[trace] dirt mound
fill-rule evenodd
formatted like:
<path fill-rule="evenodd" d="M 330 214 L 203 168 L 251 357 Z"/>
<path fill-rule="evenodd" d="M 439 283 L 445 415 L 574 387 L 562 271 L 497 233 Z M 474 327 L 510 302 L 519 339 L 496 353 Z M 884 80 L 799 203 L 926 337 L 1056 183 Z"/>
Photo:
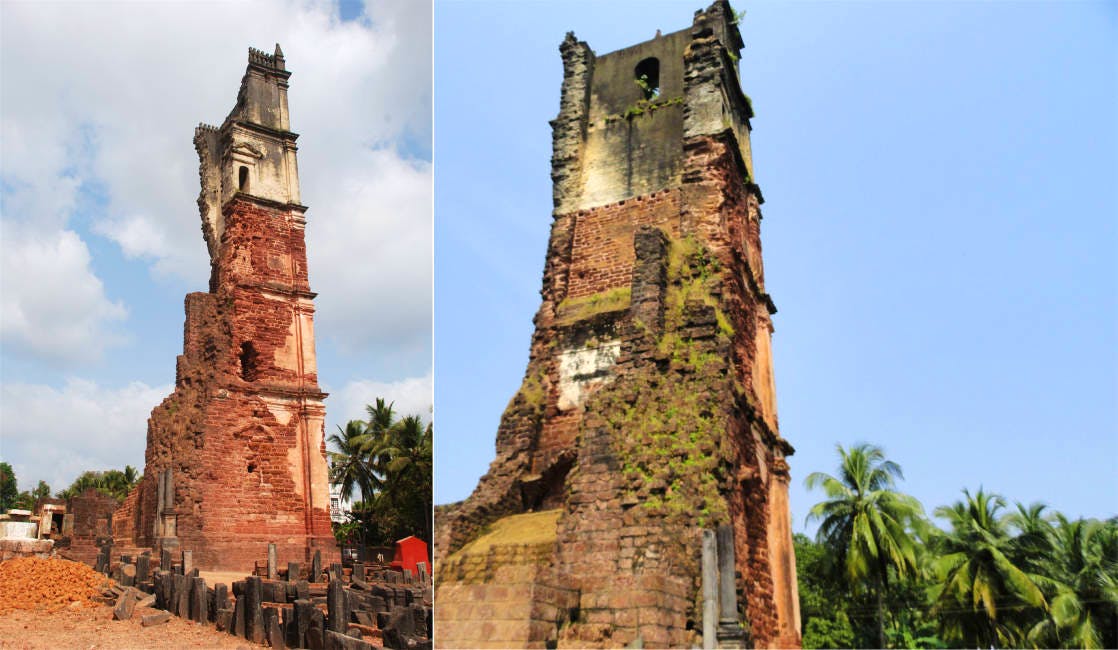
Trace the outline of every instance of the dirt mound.
<path fill-rule="evenodd" d="M 58 609 L 76 602 L 85 604 L 91 602 L 91 598 L 100 594 L 107 579 L 94 571 L 87 565 L 57 558 L 46 559 L 28 557 L 9 560 L 0 564 L 0 615 L 15 610 Z"/>

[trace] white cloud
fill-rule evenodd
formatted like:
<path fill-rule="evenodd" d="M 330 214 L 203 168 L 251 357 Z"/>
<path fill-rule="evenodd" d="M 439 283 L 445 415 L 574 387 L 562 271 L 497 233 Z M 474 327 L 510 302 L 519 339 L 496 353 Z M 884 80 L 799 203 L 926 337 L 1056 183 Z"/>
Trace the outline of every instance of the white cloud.
<path fill-rule="evenodd" d="M 404 137 L 423 140 L 431 136 L 431 3 L 400 1 L 374 3 L 365 21 L 340 22 L 334 3 L 282 2 L 210 3 L 1 3 L 0 109 L 3 150 L 0 162 L 5 222 L 19 222 L 57 239 L 64 237 L 82 188 L 96 187 L 101 200 L 91 218 L 92 231 L 116 242 L 125 256 L 149 261 L 156 276 L 172 275 L 204 288 L 209 269 L 195 202 L 198 192 L 197 161 L 192 143 L 193 127 L 200 121 L 219 124 L 234 104 L 249 45 L 270 51 L 276 40 L 282 44 L 292 76 L 290 94 L 292 128 L 299 133 L 302 200 L 308 205 L 312 287 L 321 293 L 323 330 L 357 346 L 375 336 L 397 346 L 427 345 L 430 335 L 431 166 L 406 162 L 392 147 Z M 29 285 L 12 294 L 17 307 L 36 291 Z M 85 304 L 102 323 L 106 314 L 104 302 Z M 19 255 L 7 238 L 0 243 L 0 256 Z M 24 275 L 11 283 L 38 283 L 36 276 Z M 38 330 L 48 324 L 35 320 L 26 326 Z"/>
<path fill-rule="evenodd" d="M 89 251 L 78 235 L 70 230 L 37 231 L 6 223 L 2 227 L 3 254 L 0 258 L 0 340 L 10 352 L 24 356 L 33 356 L 56 362 L 69 360 L 90 361 L 100 358 L 105 349 L 122 339 L 111 327 L 114 322 L 125 318 L 126 310 L 121 303 L 108 300 L 101 281 L 91 272 Z"/>
<path fill-rule="evenodd" d="M 102 236 L 115 243 L 124 257 L 149 263 L 154 278 L 176 278 L 203 290 L 210 270 L 197 214 L 198 163 L 191 139 L 199 121 L 218 125 L 233 107 L 250 45 L 268 51 L 280 41 L 292 76 L 289 96 L 292 128 L 298 133 L 302 200 L 309 206 L 307 235 L 312 289 L 320 292 L 316 330 L 342 347 L 364 355 L 376 347 L 429 350 L 431 329 L 431 165 L 400 149 L 402 142 L 425 142 L 431 134 L 431 6 L 421 1 L 376 2 L 360 22 L 341 22 L 335 4 L 289 0 L 233 3 L 0 3 L 0 323 L 5 356 L 19 354 L 61 366 L 95 359 L 122 337 L 129 286 L 106 284 L 94 271 L 116 260 L 93 260 L 85 238 Z M 25 482 L 43 478 L 60 490 L 83 470 L 142 466 L 146 424 L 151 408 L 172 390 L 139 383 L 112 389 L 103 382 L 73 379 L 43 384 L 13 382 L 9 373 L 0 387 L 0 454 Z M 430 416 L 432 376 L 393 382 L 353 381 L 327 402 L 332 421 L 364 416 L 364 405 L 379 396 L 395 401 L 398 413 Z"/>
<path fill-rule="evenodd" d="M 394 410 L 399 417 L 418 415 L 426 422 L 431 422 L 433 398 L 433 376 L 429 373 L 422 377 L 408 378 L 393 382 L 384 382 L 373 380 L 357 380 L 349 382 L 339 391 L 331 395 L 326 402 L 331 424 L 329 433 L 336 431 L 336 425 L 356 419 L 367 419 L 365 406 L 375 403 L 376 398 L 380 397 L 393 404 Z"/>
<path fill-rule="evenodd" d="M 362 155 L 360 172 L 340 174 L 335 180 L 335 192 L 323 197 L 321 208 L 308 212 L 307 236 L 311 286 L 321 292 L 317 302 L 317 331 L 336 340 L 344 351 L 376 341 L 391 341 L 395 347 L 419 348 L 430 342 L 432 275 L 431 164 L 404 161 L 389 152 L 379 151 Z"/>
<path fill-rule="evenodd" d="M 151 409 L 173 390 L 171 386 L 149 386 L 138 381 L 119 388 L 106 388 L 88 380 L 69 378 L 61 389 L 41 384 L 5 383 L 0 389 L 0 409 L 4 414 L 0 455 L 12 464 L 22 489 L 30 489 L 38 479 L 46 480 L 54 490 L 64 489 L 84 470 L 123 469 L 126 464 L 143 469 L 146 425 Z"/>

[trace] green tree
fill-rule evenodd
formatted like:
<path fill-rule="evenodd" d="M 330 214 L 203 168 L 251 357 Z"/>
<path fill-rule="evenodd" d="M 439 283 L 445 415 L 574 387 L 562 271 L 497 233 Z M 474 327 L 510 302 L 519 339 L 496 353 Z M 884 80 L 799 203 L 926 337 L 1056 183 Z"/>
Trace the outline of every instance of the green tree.
<path fill-rule="evenodd" d="M 1056 525 L 1051 528 L 1051 545 L 1044 557 L 1045 567 L 1042 578 L 1037 581 L 1050 602 L 1049 614 L 1031 628 L 1028 635 L 1029 641 L 1047 647 L 1084 648 L 1113 648 L 1117 642 L 1115 624 L 1118 619 L 1118 526 L 1097 520 L 1081 520 L 1071 521 L 1057 512 Z"/>
<path fill-rule="evenodd" d="M 0 462 L 0 512 L 4 512 L 13 507 L 18 496 L 17 480 L 13 470 L 10 464 L 6 462 Z"/>
<path fill-rule="evenodd" d="M 130 466 L 126 466 L 124 471 L 119 470 L 97 471 L 85 471 L 74 480 L 69 487 L 58 492 L 56 496 L 67 500 L 92 488 L 99 492 L 123 501 L 142 477 Z"/>
<path fill-rule="evenodd" d="M 361 525 L 344 524 L 343 534 L 353 535 L 360 531 L 370 543 L 388 543 L 407 535 L 416 535 L 430 542 L 432 535 L 431 509 L 432 495 L 432 425 L 423 425 L 421 418 L 414 415 L 397 420 L 393 405 L 378 397 L 373 405 L 367 406 L 368 421 L 352 421 L 327 440 L 335 448 L 330 451 L 332 483 L 341 486 L 344 498 L 351 499 L 355 488 L 361 493 L 361 502 L 351 506 L 351 518 Z"/>
<path fill-rule="evenodd" d="M 66 488 L 58 492 L 56 496 L 63 499 L 69 499 L 82 493 L 89 489 L 96 489 L 100 492 L 100 479 L 104 472 L 92 471 L 86 471 L 81 474 Z"/>
<path fill-rule="evenodd" d="M 939 617 L 941 636 L 949 642 L 970 647 L 1019 646 L 1025 642 L 1025 621 L 1043 616 L 1049 605 L 1032 576 L 1011 560 L 1016 543 L 1010 533 L 1011 518 L 998 516 L 998 511 L 1006 506 L 1002 496 L 986 493 L 980 489 L 974 496 L 964 489 L 965 500 L 937 508 L 935 514 L 948 520 L 952 530 L 936 538 L 938 555 L 934 567 L 938 583 L 933 590 L 934 610 Z"/>
<path fill-rule="evenodd" d="M 31 493 L 33 498 L 37 501 L 40 499 L 50 497 L 51 491 L 49 484 L 42 480 L 39 480 L 37 486 Z"/>
<path fill-rule="evenodd" d="M 369 499 L 382 484 L 374 472 L 367 451 L 366 423 L 359 420 L 351 420 L 344 429 L 338 426 L 339 434 L 332 434 L 327 441 L 335 450 L 329 451 L 331 482 L 341 487 L 341 496 L 347 501 L 351 501 L 356 487 L 362 500 Z"/>
<path fill-rule="evenodd" d="M 382 398 L 375 398 L 375 405 L 367 405 L 366 410 L 369 417 L 366 423 L 366 432 L 369 436 L 374 439 L 382 435 L 393 427 L 396 421 L 396 414 L 394 408 L 394 403 L 386 403 L 386 400 Z"/>
<path fill-rule="evenodd" d="M 412 415 L 395 422 L 382 435 L 373 448 L 374 456 L 384 461 L 384 487 L 376 503 L 378 509 L 387 508 L 399 514 L 407 532 L 414 534 L 429 542 L 432 538 L 431 504 L 432 500 L 432 450 L 433 428 L 430 424 L 424 426 L 419 416 Z"/>
<path fill-rule="evenodd" d="M 838 478 L 818 471 L 809 475 L 805 482 L 809 490 L 821 486 L 828 499 L 812 507 L 807 519 L 821 521 L 816 540 L 826 547 L 855 593 L 872 593 L 874 597 L 879 647 L 886 647 L 884 599 L 889 587 L 890 568 L 901 577 L 914 574 L 917 568 L 916 545 L 909 531 L 910 524 L 922 516 L 922 508 L 917 500 L 893 490 L 895 478 L 904 478 L 899 464 L 886 460 L 882 449 L 863 443 L 846 450 L 839 444 L 837 450 L 841 459 Z"/>
<path fill-rule="evenodd" d="M 27 510 L 32 510 L 35 503 L 35 499 L 31 492 L 24 490 L 19 493 L 14 502 L 13 507 L 18 509 Z"/>
<path fill-rule="evenodd" d="M 834 573 L 827 570 L 830 559 L 826 548 L 801 534 L 794 534 L 793 539 L 796 560 L 802 631 L 802 647 L 806 649 L 823 648 L 842 648 L 861 647 L 865 645 L 851 621 L 848 608 L 850 604 L 849 591 L 844 581 L 835 579 Z"/>

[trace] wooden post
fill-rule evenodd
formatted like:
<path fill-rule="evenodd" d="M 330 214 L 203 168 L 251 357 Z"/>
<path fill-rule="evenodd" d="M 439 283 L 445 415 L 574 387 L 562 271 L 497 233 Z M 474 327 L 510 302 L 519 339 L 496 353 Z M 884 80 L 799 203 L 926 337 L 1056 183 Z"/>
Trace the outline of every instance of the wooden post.
<path fill-rule="evenodd" d="M 345 600 L 346 596 L 342 582 L 339 580 L 331 580 L 328 586 L 327 597 L 327 609 L 328 613 L 327 624 L 327 629 L 344 634 L 347 628 Z"/>
<path fill-rule="evenodd" d="M 325 622 L 323 612 L 316 608 L 312 608 L 310 622 L 307 633 L 307 647 L 313 650 L 321 650 L 324 648 L 325 636 Z"/>
<path fill-rule="evenodd" d="M 265 632 L 263 624 L 262 601 L 262 584 L 260 576 L 251 576 L 246 580 L 245 591 L 245 638 L 257 644 L 263 643 L 265 636 Z"/>
<path fill-rule="evenodd" d="M 313 556 L 310 574 L 308 578 L 309 582 L 319 582 L 322 570 L 321 550 L 316 549 Z"/>
<path fill-rule="evenodd" d="M 135 578 L 136 574 L 136 569 L 135 565 L 122 563 L 120 567 L 120 572 L 121 578 L 120 582 L 122 586 L 129 587 L 135 586 L 136 582 Z"/>
<path fill-rule="evenodd" d="M 145 552 L 137 558 L 136 566 L 135 581 L 138 584 L 148 581 L 150 574 L 150 554 Z"/>
<path fill-rule="evenodd" d="M 228 608 L 228 587 L 223 583 L 217 583 L 214 588 L 214 593 L 215 611 Z"/>
<path fill-rule="evenodd" d="M 299 599 L 294 602 L 294 610 L 296 630 L 294 637 L 296 641 L 295 647 L 304 648 L 308 647 L 307 642 L 307 637 L 310 627 L 313 606 L 309 600 Z"/>
<path fill-rule="evenodd" d="M 190 608 L 191 578 L 188 576 L 176 574 L 174 578 L 175 582 L 174 587 L 175 592 L 173 598 L 175 605 L 174 613 L 181 618 L 186 619 L 190 619 Z"/>
<path fill-rule="evenodd" d="M 271 608 L 265 609 L 265 623 L 266 637 L 269 644 L 273 649 L 281 650 L 286 647 L 278 610 Z"/>
<path fill-rule="evenodd" d="M 160 590 L 162 595 L 162 608 L 175 612 L 175 603 L 173 596 L 175 574 L 173 574 L 169 568 L 167 570 L 161 571 L 162 581 L 160 586 Z"/>
<path fill-rule="evenodd" d="M 208 608 L 206 584 L 204 579 L 200 577 L 190 578 L 191 582 L 190 615 L 190 620 L 200 623 L 204 623 L 208 622 Z"/>
<path fill-rule="evenodd" d="M 229 630 L 234 636 L 245 638 L 245 596 L 242 594 L 236 596 L 235 600 L 232 625 L 230 625 Z"/>

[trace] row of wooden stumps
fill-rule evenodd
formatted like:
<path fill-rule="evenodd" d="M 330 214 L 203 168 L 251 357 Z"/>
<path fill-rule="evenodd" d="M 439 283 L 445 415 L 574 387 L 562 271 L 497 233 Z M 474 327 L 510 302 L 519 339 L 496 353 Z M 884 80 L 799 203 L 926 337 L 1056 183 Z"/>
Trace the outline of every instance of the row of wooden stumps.
<path fill-rule="evenodd" d="M 741 616 L 738 610 L 738 597 L 736 585 L 736 569 L 733 530 L 730 525 L 720 525 L 717 530 L 702 530 L 702 569 L 703 623 L 702 634 L 704 650 L 712 650 L 716 648 L 746 648 L 748 641 L 746 630 L 741 623 Z"/>
<path fill-rule="evenodd" d="M 431 647 L 432 619 L 428 596 L 430 585 L 425 566 L 421 565 L 418 586 L 410 572 L 401 572 L 355 563 L 350 576 L 339 562 L 323 572 L 320 552 L 316 551 L 307 575 L 313 582 L 303 578 L 301 563 L 289 562 L 285 572 L 277 567 L 274 544 L 269 545 L 265 577 L 253 575 L 232 583 L 232 595 L 224 583 L 208 586 L 192 563 L 190 551 L 183 551 L 177 563 L 168 550 L 161 552 L 159 568 L 152 572 L 149 552 L 134 558 L 123 554 L 120 564 L 113 566 L 111 544 L 104 545 L 94 567 L 116 579 L 118 618 L 129 618 L 136 604 L 167 610 L 152 616 L 151 624 L 167 621 L 171 613 L 200 624 L 213 624 L 217 630 L 276 648 L 335 648 L 347 650 L 363 650 L 377 647 L 422 649 Z"/>

